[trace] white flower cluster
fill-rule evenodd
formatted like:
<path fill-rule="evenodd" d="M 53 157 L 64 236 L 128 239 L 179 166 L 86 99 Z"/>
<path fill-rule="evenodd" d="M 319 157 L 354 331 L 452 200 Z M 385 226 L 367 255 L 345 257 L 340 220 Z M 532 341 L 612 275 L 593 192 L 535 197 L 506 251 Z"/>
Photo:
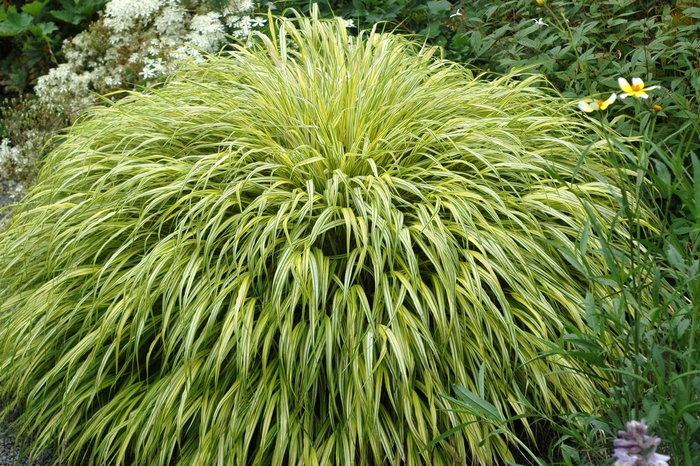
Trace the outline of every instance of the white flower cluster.
<path fill-rule="evenodd" d="M 105 12 L 106 16 L 105 25 L 117 33 L 128 31 L 135 23 L 140 21 L 147 22 L 151 21 L 153 17 L 161 8 L 171 6 L 173 2 L 169 1 L 165 2 L 161 2 L 158 0 L 115 0 L 107 3 Z"/>
<path fill-rule="evenodd" d="M 24 152 L 31 152 L 35 147 L 13 147 L 9 138 L 3 138 L 0 142 L 0 179 L 20 178 L 24 172 L 32 168 L 32 164 L 36 162 L 28 158 Z M 31 134 L 28 140 L 32 141 Z"/>
<path fill-rule="evenodd" d="M 227 33 L 236 37 L 246 37 L 252 28 L 264 26 L 266 20 L 260 17 L 251 18 L 245 14 L 253 9 L 252 0 L 230 0 L 221 11 L 213 11 L 207 0 L 113 0 L 106 5 L 103 18 L 92 24 L 90 28 L 64 44 L 63 49 L 67 62 L 53 69 L 46 75 L 39 78 L 35 90 L 40 99 L 51 108 L 68 112 L 96 102 L 93 92 L 104 94 L 119 89 L 126 80 L 135 81 L 154 78 L 171 72 L 179 61 L 190 59 L 201 61 L 206 53 L 216 52 L 224 45 Z"/>
<path fill-rule="evenodd" d="M 206 14 L 199 14 L 192 17 L 190 24 L 190 30 L 186 37 L 186 43 L 175 52 L 177 53 L 191 56 L 196 59 L 200 59 L 200 55 L 196 49 L 202 49 L 208 51 L 213 51 L 222 45 L 225 39 L 225 26 L 220 21 L 220 14 L 214 12 L 210 12 Z"/>

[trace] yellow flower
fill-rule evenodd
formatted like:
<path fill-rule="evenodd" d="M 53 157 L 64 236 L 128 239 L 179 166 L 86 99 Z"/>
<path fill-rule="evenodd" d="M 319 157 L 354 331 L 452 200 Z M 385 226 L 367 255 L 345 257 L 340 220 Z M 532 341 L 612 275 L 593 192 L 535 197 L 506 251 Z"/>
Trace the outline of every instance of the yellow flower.
<path fill-rule="evenodd" d="M 658 112 L 663 110 L 662 106 L 658 105 L 653 105 L 653 109 Z"/>
<path fill-rule="evenodd" d="M 543 6 L 546 2 L 546 0 L 536 0 L 536 3 L 541 6 Z"/>
<path fill-rule="evenodd" d="M 653 86 L 645 88 L 642 79 L 638 78 L 633 78 L 631 86 L 625 78 L 619 77 L 618 82 L 620 87 L 623 92 L 620 96 L 621 100 L 629 96 L 635 96 L 633 97 L 648 99 L 646 92 L 657 88 L 660 86 Z"/>
<path fill-rule="evenodd" d="M 607 100 L 597 99 L 587 99 L 579 102 L 578 105 L 580 109 L 586 112 L 592 112 L 598 110 L 605 110 L 610 105 L 615 102 L 617 96 L 614 92 Z"/>

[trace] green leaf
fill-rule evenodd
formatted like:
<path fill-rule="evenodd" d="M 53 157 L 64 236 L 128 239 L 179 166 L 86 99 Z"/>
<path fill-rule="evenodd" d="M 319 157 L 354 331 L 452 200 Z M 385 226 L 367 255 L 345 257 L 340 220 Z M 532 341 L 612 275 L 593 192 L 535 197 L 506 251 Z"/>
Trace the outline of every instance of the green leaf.
<path fill-rule="evenodd" d="M 0 22 L 5 21 L 8 14 L 12 12 L 13 13 L 17 13 L 16 7 L 14 5 L 10 5 L 6 12 L 5 8 L 0 8 Z"/>
<path fill-rule="evenodd" d="M 452 6 L 450 2 L 446 0 L 441 0 L 435 1 L 431 0 L 427 2 L 428 8 L 433 15 L 438 15 L 445 12 L 450 11 Z"/>
<path fill-rule="evenodd" d="M 18 35 L 27 31 L 29 27 L 33 22 L 33 17 L 25 12 L 20 14 L 12 11 L 7 11 L 6 20 L 0 23 L 0 36 L 6 37 Z"/>
<path fill-rule="evenodd" d="M 484 365 L 483 362 L 480 366 L 477 379 L 478 391 L 479 396 L 483 398 L 485 395 L 484 396 L 485 391 L 484 384 Z"/>
<path fill-rule="evenodd" d="M 474 49 L 478 54 L 481 49 L 482 41 L 482 34 L 478 31 L 473 31 L 470 35 L 470 44 L 473 50 Z"/>
<path fill-rule="evenodd" d="M 438 21 L 432 21 L 426 27 L 418 33 L 425 36 L 429 38 L 433 38 L 439 35 L 440 31 L 440 27 L 441 23 Z"/>
<path fill-rule="evenodd" d="M 693 169 L 693 180 L 694 200 L 694 204 L 696 216 L 700 217 L 700 162 L 698 158 L 694 152 L 691 152 L 691 157 Z"/>
<path fill-rule="evenodd" d="M 55 19 L 75 25 L 80 24 L 86 17 L 78 10 L 54 10 L 49 13 L 55 18 Z"/>
<path fill-rule="evenodd" d="M 687 268 L 687 266 L 684 259 L 674 245 L 669 244 L 667 248 L 667 258 L 670 264 L 679 272 L 683 275 L 685 275 Z"/>
<path fill-rule="evenodd" d="M 684 15 L 691 18 L 700 19 L 700 7 L 689 7 L 691 8 L 687 8 L 682 11 L 683 15 Z"/>
<path fill-rule="evenodd" d="M 594 335 L 600 335 L 601 329 L 602 320 L 600 316 L 596 313 L 595 300 L 593 295 L 589 290 L 586 294 L 584 302 L 587 323 L 590 326 L 594 333 Z"/>
<path fill-rule="evenodd" d="M 39 17 L 45 6 L 50 0 L 44 0 L 43 2 L 38 0 L 34 0 L 34 1 L 23 6 L 22 9 L 25 12 L 37 18 Z"/>
<path fill-rule="evenodd" d="M 688 319 L 681 319 L 678 323 L 676 328 L 677 336 L 678 339 L 681 339 L 692 322 Z"/>
<path fill-rule="evenodd" d="M 352 3 L 357 14 L 361 16 L 365 16 L 367 13 L 366 6 L 365 8 L 365 3 L 361 0 L 352 0 Z"/>
<path fill-rule="evenodd" d="M 453 36 L 451 46 L 455 49 L 460 49 L 464 47 L 467 43 L 469 39 L 467 35 L 463 33 L 458 33 Z"/>
<path fill-rule="evenodd" d="M 458 385 L 454 385 L 453 388 L 459 399 L 472 409 L 473 414 L 479 415 L 480 417 L 484 417 L 490 421 L 499 422 L 504 422 L 502 417 L 494 405 L 462 386 Z"/>
<path fill-rule="evenodd" d="M 97 10 L 103 6 L 105 0 L 91 0 L 79 2 L 74 2 L 70 0 L 61 0 L 62 9 L 57 9 L 50 12 L 51 16 L 61 21 L 76 25 L 90 18 Z"/>
<path fill-rule="evenodd" d="M 658 178 L 657 185 L 661 192 L 664 198 L 669 198 L 671 195 L 671 177 L 670 173 L 668 169 L 664 163 L 658 160 L 654 160 L 654 164 L 656 169 L 656 174 Z"/>
<path fill-rule="evenodd" d="M 697 432 L 700 428 L 700 419 L 694 418 L 691 415 L 691 419 L 687 420 L 691 422 L 689 422 L 690 434 L 691 436 Z M 684 412 L 684 416 L 685 418 L 685 414 L 689 414 Z"/>
<path fill-rule="evenodd" d="M 644 417 L 647 422 L 649 426 L 655 426 L 659 418 L 661 411 L 661 406 L 657 403 L 653 403 L 648 409 Z"/>
<path fill-rule="evenodd" d="M 40 29 L 42 34 L 44 37 L 48 37 L 54 32 L 58 29 L 54 22 L 42 22 L 37 25 Z"/>
<path fill-rule="evenodd" d="M 538 50 L 537 42 L 536 41 L 526 37 L 523 37 L 518 40 L 519 44 L 527 48 L 534 50 Z"/>
<path fill-rule="evenodd" d="M 590 220 L 587 220 L 582 230 L 581 238 L 579 242 L 579 251 L 582 258 L 585 258 L 587 253 L 588 244 L 590 233 Z"/>

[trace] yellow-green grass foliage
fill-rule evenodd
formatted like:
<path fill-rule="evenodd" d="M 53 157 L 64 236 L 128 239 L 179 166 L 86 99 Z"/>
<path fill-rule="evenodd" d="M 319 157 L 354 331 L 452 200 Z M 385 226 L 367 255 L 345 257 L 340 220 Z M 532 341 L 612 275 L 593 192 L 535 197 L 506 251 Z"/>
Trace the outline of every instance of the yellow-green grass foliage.
<path fill-rule="evenodd" d="M 587 219 L 581 198 L 586 200 L 604 225 L 610 223 L 618 210 L 604 144 L 593 145 L 577 168 L 592 128 L 554 96 L 532 86 L 535 78 L 485 81 L 399 37 L 371 32 L 356 39 L 348 35 L 342 21 L 278 20 L 271 35 L 231 54 L 182 68 L 161 87 L 91 111 L 49 156 L 39 180 L 0 239 L 0 386 L 6 402 L 26 403 L 20 423 L 35 434 L 35 448 L 59 444 L 63 458 L 75 463 L 87 452 L 92 465 L 266 465 L 493 464 L 509 457 L 508 443 L 498 434 L 486 439 L 490 428 L 476 422 L 427 451 L 422 448 L 441 433 L 473 417 L 449 411 L 443 397 L 456 383 L 476 390 L 475 376 L 483 363 L 487 399 L 506 416 L 521 413 L 525 399 L 550 412 L 594 408 L 589 379 L 559 370 L 566 361 L 536 360 L 524 366 L 570 325 L 585 328 L 582 304 L 586 291 L 602 294 L 562 257 L 560 248 L 571 250 Z M 586 253 L 595 273 L 605 272 L 591 235 Z"/>

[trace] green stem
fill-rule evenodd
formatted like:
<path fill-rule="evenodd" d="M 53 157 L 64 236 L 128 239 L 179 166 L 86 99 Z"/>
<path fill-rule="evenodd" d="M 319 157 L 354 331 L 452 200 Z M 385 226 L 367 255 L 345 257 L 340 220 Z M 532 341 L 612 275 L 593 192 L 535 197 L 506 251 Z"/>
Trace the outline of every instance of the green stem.
<path fill-rule="evenodd" d="M 577 44 L 568 21 L 562 11 L 563 23 L 554 12 L 548 4 L 546 8 L 549 13 L 556 28 L 565 34 L 569 43 L 571 44 L 573 51 L 576 57 L 576 61 L 579 68 L 584 77 L 584 81 L 589 95 L 593 94 L 592 93 L 590 81 L 588 74 L 587 63 L 581 59 Z"/>

